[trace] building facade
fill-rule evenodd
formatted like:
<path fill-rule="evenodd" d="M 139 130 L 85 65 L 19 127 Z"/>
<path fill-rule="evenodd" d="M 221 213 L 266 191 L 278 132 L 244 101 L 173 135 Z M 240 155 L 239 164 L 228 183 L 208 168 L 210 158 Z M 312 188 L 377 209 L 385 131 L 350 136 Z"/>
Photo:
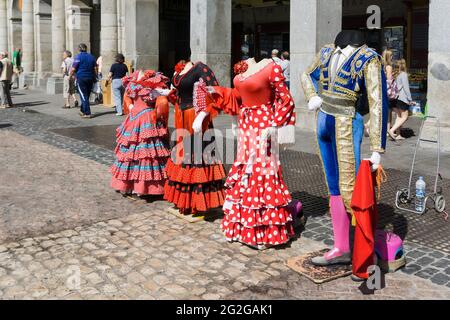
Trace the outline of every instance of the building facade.
<path fill-rule="evenodd" d="M 450 0 L 296 0 L 286 1 L 248 0 L 0 0 L 0 50 L 12 52 L 16 47 L 23 50 L 23 83 L 35 87 L 46 88 L 51 93 L 59 92 L 62 86 L 60 71 L 62 52 L 67 49 L 76 52 L 77 44 L 85 42 L 95 56 L 103 55 L 104 65 L 103 74 L 107 73 L 116 53 L 122 52 L 135 68 L 148 68 L 161 70 L 169 74 L 177 61 L 177 47 L 190 45 L 194 61 L 202 61 L 212 67 L 223 85 L 230 85 L 232 64 L 247 55 L 256 56 L 268 52 L 272 47 L 291 52 L 291 87 L 297 103 L 299 121 L 298 125 L 304 129 L 312 130 L 314 121 L 307 111 L 300 84 L 300 75 L 311 62 L 322 45 L 333 42 L 336 35 L 343 28 L 361 29 L 367 33 L 368 43 L 379 50 L 389 47 L 394 48 L 399 57 L 407 57 L 408 65 L 426 78 L 425 92 L 430 114 L 440 117 L 443 124 L 443 135 L 450 133 L 450 43 L 442 35 L 450 35 L 450 20 L 445 16 L 450 10 Z M 365 26 L 368 16 L 367 8 L 375 4 L 381 8 L 382 29 L 368 30 Z M 444 147 L 450 151 L 450 139 Z"/>

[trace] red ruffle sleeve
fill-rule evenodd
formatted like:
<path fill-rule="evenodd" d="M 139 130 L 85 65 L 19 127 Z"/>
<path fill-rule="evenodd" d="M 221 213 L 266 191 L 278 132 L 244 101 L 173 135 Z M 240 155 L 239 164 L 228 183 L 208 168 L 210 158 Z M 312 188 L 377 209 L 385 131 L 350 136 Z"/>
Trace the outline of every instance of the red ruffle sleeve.
<path fill-rule="evenodd" d="M 273 90 L 275 96 L 274 101 L 275 114 L 273 126 L 276 127 L 281 127 L 289 125 L 295 125 L 296 120 L 295 111 L 295 104 L 292 96 L 285 82 L 285 78 L 283 75 L 282 68 L 278 65 L 274 63 L 271 74 L 270 80 Z"/>
<path fill-rule="evenodd" d="M 211 114 L 216 114 L 222 111 L 228 115 L 235 116 L 239 115 L 239 111 L 241 103 L 241 97 L 238 91 L 233 88 L 213 87 L 214 91 L 211 96 L 212 100 L 208 105 L 206 111 Z"/>

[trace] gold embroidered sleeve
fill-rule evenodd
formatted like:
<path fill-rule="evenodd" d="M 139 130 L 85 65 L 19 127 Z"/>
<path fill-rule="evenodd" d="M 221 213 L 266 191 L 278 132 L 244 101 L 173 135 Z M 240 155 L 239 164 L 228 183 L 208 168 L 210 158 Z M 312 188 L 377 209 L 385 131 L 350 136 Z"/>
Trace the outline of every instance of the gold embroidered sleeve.
<path fill-rule="evenodd" d="M 313 97 L 318 95 L 315 85 L 314 86 L 313 74 L 317 72 L 320 67 L 321 63 L 320 62 L 320 51 L 316 56 L 311 66 L 303 73 L 301 77 L 301 81 L 304 93 L 307 100 L 308 101 Z M 321 79 L 316 79 L 317 83 Z"/>
<path fill-rule="evenodd" d="M 383 128 L 383 100 L 382 65 L 380 59 L 374 59 L 365 66 L 364 72 L 366 88 L 367 92 L 370 111 L 370 139 L 371 151 L 374 152 L 384 153 L 385 151 L 383 147 L 383 139 L 382 135 L 384 131 Z"/>

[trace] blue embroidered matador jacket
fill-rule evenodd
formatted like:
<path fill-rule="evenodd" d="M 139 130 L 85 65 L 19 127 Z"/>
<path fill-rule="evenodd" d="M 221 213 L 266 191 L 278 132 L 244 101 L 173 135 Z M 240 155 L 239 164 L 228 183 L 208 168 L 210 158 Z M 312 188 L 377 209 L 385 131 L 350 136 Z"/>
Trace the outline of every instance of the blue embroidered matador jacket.
<path fill-rule="evenodd" d="M 342 116 L 354 118 L 357 112 L 364 116 L 368 111 L 370 114 L 370 145 L 373 152 L 384 153 L 386 146 L 387 124 L 389 105 L 386 76 L 384 70 L 381 57 L 376 52 L 365 45 L 356 49 L 338 70 L 335 79 L 331 83 L 331 62 L 335 49 L 335 45 L 328 45 L 321 49 L 313 64 L 302 76 L 302 84 L 308 102 L 314 96 L 319 96 L 323 99 L 322 112 L 334 116 Z"/>

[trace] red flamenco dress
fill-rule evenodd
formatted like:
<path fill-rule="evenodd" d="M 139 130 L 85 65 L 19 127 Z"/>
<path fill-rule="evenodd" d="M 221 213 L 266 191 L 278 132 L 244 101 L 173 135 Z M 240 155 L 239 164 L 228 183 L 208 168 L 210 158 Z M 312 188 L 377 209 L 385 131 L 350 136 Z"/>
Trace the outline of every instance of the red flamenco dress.
<path fill-rule="evenodd" d="M 277 140 L 269 139 L 265 133 L 295 124 L 295 108 L 293 99 L 286 85 L 281 68 L 276 64 L 271 62 L 257 72 L 249 76 L 239 75 L 234 78 L 234 89 L 214 87 L 212 97 L 214 102 L 207 104 L 206 111 L 212 114 L 222 111 L 233 116 L 238 116 L 239 132 L 237 159 L 233 166 L 226 182 L 226 202 L 224 206 L 225 217 L 222 223 L 222 229 L 228 242 L 240 242 L 254 248 L 261 249 L 287 244 L 294 235 L 292 211 L 289 206 L 293 200 L 284 181 L 279 156 L 271 144 L 277 145 Z"/>
<path fill-rule="evenodd" d="M 225 172 L 222 164 L 217 154 L 211 153 L 211 157 L 205 159 L 204 154 L 205 148 L 211 148 L 211 144 L 215 145 L 214 137 L 210 143 L 203 143 L 199 149 L 195 147 L 195 136 L 192 128 L 196 115 L 194 104 L 194 89 L 198 83 L 202 81 L 209 85 L 214 86 L 218 85 L 215 75 L 207 65 L 200 62 L 193 65 L 191 69 L 184 74 L 180 72 L 185 68 L 179 68 L 175 74 L 172 83 L 175 89 L 169 96 L 170 101 L 175 104 L 175 111 L 176 145 L 173 150 L 167 166 L 167 173 L 169 177 L 165 187 L 165 200 L 174 204 L 181 214 L 190 215 L 203 214 L 212 209 L 219 208 L 223 205 L 224 201 L 223 181 L 225 177 Z M 204 121 L 203 133 L 214 128 L 211 116 Z M 200 134 L 196 139 L 202 139 Z"/>
<path fill-rule="evenodd" d="M 122 193 L 142 196 L 147 195 L 163 195 L 165 182 L 167 178 L 166 169 L 167 161 L 171 154 L 168 148 L 168 122 L 169 110 L 167 98 L 158 96 L 155 89 L 163 89 L 167 88 L 168 79 L 161 74 L 151 71 L 147 71 L 140 77 L 138 70 L 132 75 L 123 79 L 123 83 L 126 88 L 126 93 L 134 106 L 124 122 L 117 130 L 116 160 L 111 169 L 113 175 L 111 185 L 113 189 Z"/>

